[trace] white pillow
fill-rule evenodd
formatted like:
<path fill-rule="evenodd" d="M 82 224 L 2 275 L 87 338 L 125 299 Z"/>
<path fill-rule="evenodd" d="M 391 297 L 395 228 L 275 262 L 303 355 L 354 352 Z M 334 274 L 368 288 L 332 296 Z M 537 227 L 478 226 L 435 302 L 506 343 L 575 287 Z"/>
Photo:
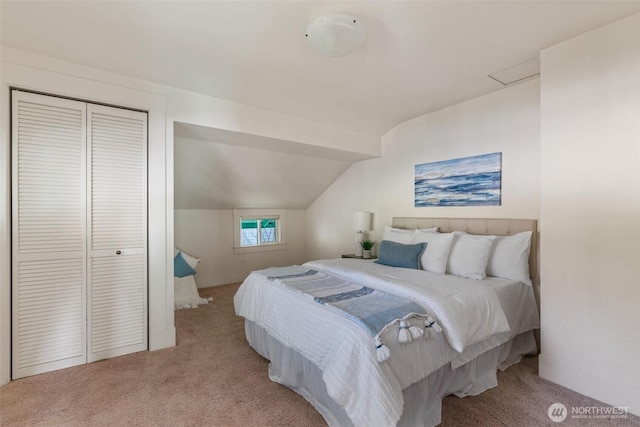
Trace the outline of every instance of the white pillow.
<path fill-rule="evenodd" d="M 433 227 L 424 229 L 416 229 L 416 232 L 428 232 L 437 233 L 439 229 L 439 227 L 437 226 Z"/>
<path fill-rule="evenodd" d="M 388 226 L 385 226 L 382 240 L 386 240 L 398 243 L 405 244 L 412 244 L 415 231 L 414 229 L 401 229 Z"/>
<path fill-rule="evenodd" d="M 487 266 L 487 275 L 497 277 L 515 280 L 531 285 L 531 280 L 529 272 L 529 260 L 532 231 L 526 231 L 510 236 L 497 236 Z"/>
<path fill-rule="evenodd" d="M 398 228 L 390 226 L 385 226 L 384 229 L 385 232 L 390 231 L 401 233 L 414 233 L 415 231 L 415 229 L 408 229 Z"/>
<path fill-rule="evenodd" d="M 486 269 L 495 238 L 495 236 L 491 236 L 473 235 L 455 231 L 447 267 L 447 272 L 454 275 L 477 280 L 481 280 L 486 278 Z"/>
<path fill-rule="evenodd" d="M 453 240 L 453 233 L 441 233 L 417 230 L 414 236 L 414 243 L 419 243 L 426 242 L 427 246 L 421 258 L 421 269 L 441 274 L 446 272 L 447 263 Z"/>
<path fill-rule="evenodd" d="M 174 257 L 179 253 L 177 252 L 182 252 L 182 254 L 184 259 L 191 268 L 196 269 L 197 266 L 201 260 L 202 259 L 196 258 L 179 249 L 174 247 Z"/>
<path fill-rule="evenodd" d="M 425 229 L 405 229 L 397 228 L 389 226 L 385 226 L 384 229 L 383 240 L 387 240 L 392 241 L 397 243 L 408 244 L 412 244 L 413 240 L 413 237 L 416 232 L 429 232 L 436 233 L 438 230 L 438 226 Z"/>

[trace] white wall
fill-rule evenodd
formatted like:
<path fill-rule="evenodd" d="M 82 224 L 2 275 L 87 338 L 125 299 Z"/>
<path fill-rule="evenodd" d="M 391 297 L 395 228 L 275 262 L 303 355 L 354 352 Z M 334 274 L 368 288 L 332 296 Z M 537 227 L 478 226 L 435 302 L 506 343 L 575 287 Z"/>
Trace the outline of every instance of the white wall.
<path fill-rule="evenodd" d="M 252 253 L 234 254 L 234 223 L 232 210 L 195 210 L 177 209 L 175 213 L 175 245 L 186 252 L 202 259 L 197 269 L 196 282 L 199 288 L 243 281 L 251 271 L 266 268 L 272 266 L 283 266 L 303 263 L 307 261 L 305 250 L 306 216 L 306 210 L 286 210 L 286 250 L 280 250 Z"/>
<path fill-rule="evenodd" d="M 309 207 L 307 220 L 311 234 L 308 245 L 309 256 L 314 259 L 336 257 L 343 253 L 353 253 L 352 212 L 366 210 L 374 213 L 374 230 L 369 237 L 379 242 L 384 225 L 390 224 L 393 216 L 501 217 L 510 218 L 539 218 L 539 81 L 535 79 L 410 120 L 396 127 L 383 138 L 383 153 L 382 158 L 362 161 L 354 164 Z M 414 166 L 418 164 L 487 153 L 502 152 L 502 206 L 484 207 L 448 207 L 414 208 Z"/>
<path fill-rule="evenodd" d="M 350 150 L 372 156 L 379 154 L 379 138 L 355 133 L 293 117 L 254 108 L 96 69 L 86 67 L 9 48 L 2 47 L 0 93 L 0 331 L 0 385 L 10 380 L 10 249 L 9 245 L 10 227 L 10 182 L 9 87 L 15 87 L 149 111 L 149 345 L 152 350 L 175 345 L 175 330 L 173 313 L 173 242 L 174 238 L 173 185 L 173 121 L 248 133 L 326 148 L 339 148 L 354 143 Z"/>
<path fill-rule="evenodd" d="M 542 179 L 541 184 L 541 217 L 544 233 L 541 243 L 542 291 L 542 353 L 540 357 L 540 376 L 615 406 L 628 406 L 633 413 L 640 414 L 640 162 L 640 14 L 629 18 L 590 32 L 542 51 L 541 118 Z"/>

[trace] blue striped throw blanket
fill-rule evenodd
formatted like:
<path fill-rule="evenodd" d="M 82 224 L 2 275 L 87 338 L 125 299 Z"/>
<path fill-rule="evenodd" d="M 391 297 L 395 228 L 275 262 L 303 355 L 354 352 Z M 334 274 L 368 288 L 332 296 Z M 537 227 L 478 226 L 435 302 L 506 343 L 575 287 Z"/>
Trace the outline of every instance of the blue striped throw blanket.
<path fill-rule="evenodd" d="M 265 270 L 268 279 L 282 284 L 289 288 L 310 296 L 317 302 L 324 305 L 363 326 L 373 336 L 376 349 L 377 360 L 381 362 L 387 360 L 390 356 L 390 350 L 383 342 L 381 337 L 389 328 L 398 327 L 398 339 L 400 343 L 406 343 L 423 336 L 428 338 L 442 331 L 441 327 L 433 320 L 422 306 L 406 298 L 391 294 L 347 281 L 341 278 L 322 272 L 300 266 L 292 266 Z M 424 328 L 413 325 L 409 319 L 416 319 L 421 320 Z"/>

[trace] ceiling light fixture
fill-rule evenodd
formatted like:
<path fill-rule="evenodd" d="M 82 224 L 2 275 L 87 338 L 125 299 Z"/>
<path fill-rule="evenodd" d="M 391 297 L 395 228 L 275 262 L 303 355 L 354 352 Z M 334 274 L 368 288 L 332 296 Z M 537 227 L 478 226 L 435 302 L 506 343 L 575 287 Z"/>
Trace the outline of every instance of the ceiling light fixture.
<path fill-rule="evenodd" d="M 360 20 L 350 15 L 340 14 L 335 13 L 321 16 L 310 22 L 306 31 L 306 37 L 317 51 L 324 55 L 332 57 L 338 57 L 343 56 L 354 50 L 360 46 L 364 40 L 365 34 L 364 26 Z"/>

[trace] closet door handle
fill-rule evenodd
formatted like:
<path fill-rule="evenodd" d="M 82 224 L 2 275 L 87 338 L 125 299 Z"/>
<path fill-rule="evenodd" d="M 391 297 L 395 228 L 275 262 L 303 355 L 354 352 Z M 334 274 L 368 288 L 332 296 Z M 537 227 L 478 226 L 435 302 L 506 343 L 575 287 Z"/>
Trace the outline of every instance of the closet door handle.
<path fill-rule="evenodd" d="M 122 253 L 121 250 L 117 250 L 116 253 L 116 255 L 120 255 Z"/>

